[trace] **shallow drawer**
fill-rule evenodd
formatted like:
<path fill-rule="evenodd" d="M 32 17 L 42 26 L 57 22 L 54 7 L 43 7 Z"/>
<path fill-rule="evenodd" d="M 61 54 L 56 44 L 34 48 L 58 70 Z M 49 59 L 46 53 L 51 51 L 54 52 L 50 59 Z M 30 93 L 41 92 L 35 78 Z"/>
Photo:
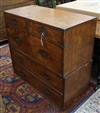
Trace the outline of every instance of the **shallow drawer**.
<path fill-rule="evenodd" d="M 28 21 L 27 20 L 28 31 L 28 35 L 36 37 L 41 38 L 41 34 L 44 34 L 44 38 L 46 38 L 46 40 L 51 41 L 53 43 L 59 45 L 57 46 L 61 46 L 63 43 L 63 38 L 62 38 L 64 33 L 62 32 L 64 31 L 58 28 L 56 28 L 52 26 L 47 25 L 34 21 L 30 21 L 32 20 Z"/>
<path fill-rule="evenodd" d="M 64 85 L 63 79 L 58 76 L 54 73 L 50 71 L 46 68 L 42 66 L 38 63 L 35 61 L 33 60 L 35 59 L 30 59 L 26 56 L 19 53 L 13 49 L 12 52 L 12 57 L 13 61 L 15 64 L 16 66 L 16 62 L 19 64 L 27 70 L 28 70 L 33 73 L 34 73 L 37 78 L 41 79 L 41 81 L 42 81 L 48 85 L 50 87 L 54 89 L 59 93 L 63 93 L 63 86 L 64 88 L 63 83 Z"/>
<path fill-rule="evenodd" d="M 54 91 L 52 90 L 48 87 L 42 82 L 38 79 L 32 74 L 26 71 L 21 67 L 18 65 L 14 64 L 14 69 L 16 74 L 20 76 L 25 80 L 31 85 L 41 92 L 41 93 L 45 95 L 60 107 L 62 107 L 63 103 L 63 96 L 58 94 Z"/>

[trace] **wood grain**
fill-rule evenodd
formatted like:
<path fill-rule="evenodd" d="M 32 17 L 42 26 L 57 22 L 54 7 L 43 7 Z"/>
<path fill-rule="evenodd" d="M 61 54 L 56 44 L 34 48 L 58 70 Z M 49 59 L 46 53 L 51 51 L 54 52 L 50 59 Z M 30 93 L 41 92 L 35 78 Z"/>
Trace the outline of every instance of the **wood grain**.
<path fill-rule="evenodd" d="M 64 83 L 63 85 L 63 80 L 62 78 L 58 76 L 54 73 L 50 71 L 46 68 L 41 65 L 35 61 L 33 60 L 35 59 L 31 59 L 27 56 L 26 56 L 15 49 L 12 48 L 11 55 L 12 55 L 12 59 L 14 63 L 15 64 L 16 64 L 16 60 L 19 65 L 20 68 L 20 66 L 22 67 L 26 70 L 27 70 L 33 73 L 36 78 L 37 78 L 44 82 L 47 86 L 52 88 L 58 92 L 58 93 L 63 94 L 64 89 L 63 91 L 63 89 L 64 85 L 63 87 Z"/>
<path fill-rule="evenodd" d="M 64 90 L 65 91 L 64 94 L 65 92 L 64 97 L 64 103 L 66 109 L 66 105 L 67 106 L 71 103 L 71 99 L 72 101 L 73 99 L 78 97 L 79 95 L 83 93 L 83 92 L 87 87 L 89 83 L 91 74 L 91 63 L 88 63 L 84 65 L 80 67 L 80 68 L 68 75 L 69 76 L 65 78 L 65 86 L 66 86 Z"/>
<path fill-rule="evenodd" d="M 23 7 L 10 10 L 4 11 L 7 13 L 13 14 L 14 15 L 18 15 L 25 18 L 35 21 L 49 25 L 48 24 L 48 22 L 50 26 L 55 26 L 53 27 L 59 28 L 64 30 L 77 25 L 90 20 L 96 18 L 94 17 L 85 15 L 79 14 L 74 13 L 65 11 L 52 9 L 48 8 L 41 7 L 36 5 L 29 5 L 31 6 L 27 6 Z"/>
<path fill-rule="evenodd" d="M 64 11 L 57 10 L 35 6 L 26 6 L 28 7 L 24 7 L 11 10 L 5 12 L 5 17 L 7 32 L 10 44 L 10 47 L 13 65 L 15 72 L 16 73 L 21 76 L 27 81 L 34 87 L 38 89 L 39 91 L 45 95 L 51 100 L 52 100 L 62 109 L 69 105 L 71 105 L 72 101 L 73 100 L 78 98 L 81 93 L 83 93 L 84 90 L 88 85 L 90 79 L 91 73 L 91 66 L 90 62 L 92 59 L 92 55 L 95 33 L 96 23 L 96 19 L 93 17 L 82 15 Z"/>
<path fill-rule="evenodd" d="M 52 71 L 56 73 L 60 76 L 64 76 L 62 74 L 63 71 L 62 66 L 63 65 L 62 62 L 62 53 L 61 49 L 53 44 L 48 42 L 48 41 L 45 40 L 44 45 L 44 47 L 42 47 L 39 39 L 35 37 L 34 38 L 32 37 L 27 37 L 29 38 L 24 37 L 24 34 L 22 33 L 20 34 L 18 34 L 17 37 L 9 38 L 11 44 L 20 51 L 25 52 L 23 53 L 29 55 L 29 57 L 33 59 L 42 65 L 46 67 Z"/>
<path fill-rule="evenodd" d="M 65 76 L 70 72 L 71 72 L 75 70 L 82 65 L 90 61 L 92 61 L 92 57 L 94 44 L 95 30 L 96 21 L 92 20 L 94 21 L 90 21 L 85 23 L 72 28 L 66 31 L 64 37 L 64 76 Z M 93 25 L 94 23 L 94 27 Z M 90 28 L 92 29 L 89 29 Z"/>

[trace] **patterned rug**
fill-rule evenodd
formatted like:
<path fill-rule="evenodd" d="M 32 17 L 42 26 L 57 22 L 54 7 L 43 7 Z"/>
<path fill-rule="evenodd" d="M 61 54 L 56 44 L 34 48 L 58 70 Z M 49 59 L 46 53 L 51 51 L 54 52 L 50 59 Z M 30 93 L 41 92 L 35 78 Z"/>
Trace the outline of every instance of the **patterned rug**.
<path fill-rule="evenodd" d="M 40 95 L 38 91 L 29 85 L 26 81 L 22 80 L 19 76 L 14 73 L 11 60 L 9 49 L 8 45 L 7 45 L 3 47 L 0 47 L 0 94 L 2 95 L 3 101 L 5 108 L 5 113 L 58 113 L 58 110 L 55 106 L 51 104 L 47 98 Z M 4 111 L 0 112 L 1 113 Z M 1 100 L 0 102 L 1 104 Z"/>
<path fill-rule="evenodd" d="M 10 46 L 6 45 L 2 47 L 0 45 L 0 98 L 1 98 L 2 95 L 2 99 L 0 99 L 0 108 L 0 113 L 67 113 L 66 111 L 62 112 L 54 105 L 45 97 L 41 94 L 35 89 L 29 85 L 26 81 L 22 80 L 19 76 L 14 73 L 12 65 L 11 58 L 10 54 L 9 47 Z M 86 113 L 96 113 L 94 112 L 83 112 Z M 1 105 L 1 103 L 2 103 L 4 104 Z M 77 112 L 80 113 L 82 112 Z M 73 113 L 72 111 L 71 113 Z M 100 113 L 99 111 L 98 113 Z"/>

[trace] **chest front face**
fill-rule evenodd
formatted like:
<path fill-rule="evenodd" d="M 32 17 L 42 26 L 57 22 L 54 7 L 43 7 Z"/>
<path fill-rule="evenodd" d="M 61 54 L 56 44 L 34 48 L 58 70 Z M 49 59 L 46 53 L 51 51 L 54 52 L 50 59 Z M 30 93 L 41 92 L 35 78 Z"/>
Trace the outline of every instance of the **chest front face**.
<path fill-rule="evenodd" d="M 63 57 L 63 31 L 59 29 L 46 25 L 45 25 L 41 23 L 25 19 L 20 17 L 7 14 L 7 29 L 9 36 L 9 38 L 11 45 L 15 46 L 16 49 L 22 52 L 23 52 L 29 56 L 29 57 L 34 58 L 34 60 L 42 65 L 47 67 L 49 69 L 56 73 L 58 73 L 61 77 L 63 70 L 60 68 L 62 67 Z"/>

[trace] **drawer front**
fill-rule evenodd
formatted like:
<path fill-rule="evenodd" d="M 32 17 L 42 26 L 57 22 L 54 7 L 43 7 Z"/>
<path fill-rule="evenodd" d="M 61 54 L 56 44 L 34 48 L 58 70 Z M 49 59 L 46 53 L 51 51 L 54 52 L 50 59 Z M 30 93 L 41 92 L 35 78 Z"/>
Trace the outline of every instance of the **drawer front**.
<path fill-rule="evenodd" d="M 35 29 L 33 34 L 38 34 L 36 35 L 30 35 L 32 34 L 28 32 L 30 32 L 29 27 L 27 27 L 28 20 L 26 19 L 8 14 L 6 14 L 5 17 L 7 16 L 6 22 L 7 24 L 7 30 L 9 38 L 10 43 L 14 45 L 14 47 L 27 54 L 31 57 L 35 59 L 38 62 L 44 66 L 48 67 L 47 68 L 61 76 L 62 76 L 62 48 L 59 47 L 53 44 L 52 41 L 48 41 L 48 38 L 47 32 L 49 32 L 50 31 L 44 30 L 44 28 L 40 28 L 39 25 L 41 26 L 41 24 L 33 25 L 36 26 L 36 29 Z M 49 37 L 50 38 L 54 40 L 55 39 L 54 36 L 53 37 Z M 40 33 L 35 33 L 35 32 L 39 32 Z M 50 33 L 48 34 L 51 34 L 51 30 Z M 43 29 L 43 31 L 41 30 Z M 46 31 L 46 33 L 44 32 Z M 37 30 L 38 29 L 40 30 Z"/>
<path fill-rule="evenodd" d="M 18 35 L 17 33 L 17 37 L 13 37 L 9 38 L 11 45 L 13 45 L 13 47 L 18 49 L 26 54 L 36 61 L 42 65 L 46 67 L 52 71 L 56 73 L 60 76 L 62 76 L 62 71 L 63 69 L 62 70 L 63 65 L 62 67 L 63 63 L 62 60 L 63 56 L 62 58 L 63 53 L 61 52 L 63 52 L 62 49 L 51 43 L 46 40 L 44 42 L 44 46 L 41 46 L 41 40 L 38 38 L 32 36 L 28 37 L 23 33 L 19 33 Z"/>
<path fill-rule="evenodd" d="M 13 62 L 17 63 L 15 62 L 19 63 L 23 68 L 23 65 L 25 69 L 28 70 L 36 75 L 37 78 L 41 79 L 41 81 L 43 81 L 46 85 L 47 83 L 48 87 L 50 87 L 54 89 L 59 93 L 63 93 L 63 79 L 62 79 L 54 73 L 50 71 L 46 68 L 42 66 L 38 63 L 35 61 L 33 60 L 35 59 L 30 59 L 26 56 L 19 53 L 13 49 L 11 53 L 12 53 L 12 56 Z"/>
<path fill-rule="evenodd" d="M 45 95 L 50 99 L 57 104 L 58 104 L 59 107 L 62 107 L 63 103 L 63 96 L 60 95 L 55 92 L 49 88 L 42 82 L 38 79 L 32 74 L 24 70 L 23 68 L 16 64 L 14 64 L 14 69 L 16 74 L 20 76 L 25 80 L 31 85 L 35 88 L 41 92 L 41 94 Z"/>
<path fill-rule="evenodd" d="M 52 26 L 47 25 L 37 22 L 32 21 L 28 21 L 27 23 L 28 29 L 28 35 L 35 37 L 41 38 L 41 34 L 44 34 L 44 38 L 46 38 L 46 40 L 50 41 L 50 42 L 55 44 L 59 46 L 61 46 L 63 43 L 63 37 L 62 39 L 63 35 L 63 30 L 56 28 Z"/>

